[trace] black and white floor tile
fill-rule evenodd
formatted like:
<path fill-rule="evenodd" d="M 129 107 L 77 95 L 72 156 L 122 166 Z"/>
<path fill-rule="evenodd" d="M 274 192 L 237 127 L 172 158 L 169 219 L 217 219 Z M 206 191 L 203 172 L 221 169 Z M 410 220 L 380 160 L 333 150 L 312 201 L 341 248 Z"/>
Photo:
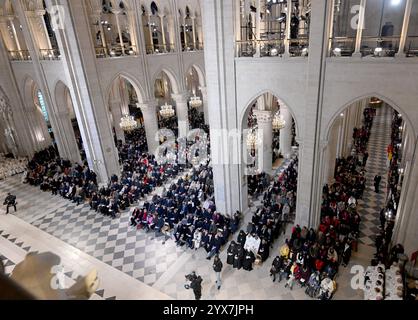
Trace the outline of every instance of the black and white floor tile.
<path fill-rule="evenodd" d="M 369 158 L 366 167 L 367 186 L 363 196 L 363 199 L 359 200 L 359 210 L 362 220 L 360 228 L 360 242 L 366 245 L 373 246 L 378 232 L 380 223 L 379 216 L 381 209 L 385 206 L 386 200 L 386 192 L 388 169 L 386 148 L 390 144 L 392 117 L 392 110 L 389 106 L 385 105 L 377 110 L 377 114 L 374 120 L 368 147 Z M 379 194 L 375 193 L 374 186 L 374 177 L 379 174 L 382 178 Z"/>

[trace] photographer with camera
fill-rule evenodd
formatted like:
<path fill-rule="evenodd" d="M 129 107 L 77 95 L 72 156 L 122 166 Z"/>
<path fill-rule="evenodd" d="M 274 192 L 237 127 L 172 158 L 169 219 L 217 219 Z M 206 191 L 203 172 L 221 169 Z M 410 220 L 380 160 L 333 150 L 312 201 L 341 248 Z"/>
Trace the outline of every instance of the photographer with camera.
<path fill-rule="evenodd" d="M 185 284 L 185 288 L 188 289 L 193 289 L 194 294 L 195 296 L 195 300 L 200 300 L 202 295 L 202 282 L 203 280 L 200 275 L 199 277 L 194 271 L 190 274 L 185 276 L 186 280 L 188 280 L 190 283 Z"/>
<path fill-rule="evenodd" d="M 16 200 L 16 196 L 12 195 L 13 194 L 8 193 L 7 198 L 6 196 L 4 203 L 2 204 L 7 206 L 6 215 L 9 214 L 9 207 L 13 206 L 16 213 L 17 209 L 16 207 L 17 203 Z"/>

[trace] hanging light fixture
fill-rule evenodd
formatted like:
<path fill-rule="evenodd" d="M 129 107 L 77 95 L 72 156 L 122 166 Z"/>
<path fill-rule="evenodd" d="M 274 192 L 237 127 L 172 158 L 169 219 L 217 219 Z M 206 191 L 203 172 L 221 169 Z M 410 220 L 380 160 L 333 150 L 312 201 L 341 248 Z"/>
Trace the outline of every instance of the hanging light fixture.
<path fill-rule="evenodd" d="M 174 116 L 175 114 L 175 112 L 172 105 L 169 105 L 166 101 L 165 105 L 161 106 L 160 109 L 160 115 L 165 118 L 170 118 Z"/>
<path fill-rule="evenodd" d="M 255 129 L 251 129 L 248 134 L 247 137 L 247 145 L 248 149 L 252 150 L 256 148 L 258 143 L 257 134 L 257 130 Z"/>
<path fill-rule="evenodd" d="M 197 109 L 201 107 L 202 107 L 203 103 L 200 97 L 195 95 L 191 97 L 189 102 L 191 107 Z"/>
<path fill-rule="evenodd" d="M 283 116 L 278 113 L 280 112 L 276 113 L 273 119 L 272 124 L 273 130 L 278 131 L 284 129 L 286 125 L 286 121 L 284 120 Z"/>
<path fill-rule="evenodd" d="M 123 131 L 129 132 L 134 130 L 137 129 L 138 125 L 137 121 L 134 118 L 134 117 L 127 114 L 121 119 L 120 126 Z"/>

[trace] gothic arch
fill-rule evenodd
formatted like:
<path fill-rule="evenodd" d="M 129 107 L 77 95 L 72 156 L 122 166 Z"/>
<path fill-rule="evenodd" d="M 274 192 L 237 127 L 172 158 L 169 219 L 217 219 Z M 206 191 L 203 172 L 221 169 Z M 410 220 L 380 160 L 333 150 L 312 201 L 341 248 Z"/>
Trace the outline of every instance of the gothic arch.
<path fill-rule="evenodd" d="M 144 98 L 146 97 L 144 91 L 143 87 L 137 79 L 133 76 L 125 72 L 120 72 L 112 78 L 112 79 L 109 83 L 106 90 L 107 96 L 106 94 L 105 100 L 108 106 L 109 102 L 110 93 L 115 82 L 119 77 L 124 79 L 127 81 L 134 87 L 138 100 L 139 103 L 144 103 L 146 99 Z"/>
<path fill-rule="evenodd" d="M 158 70 L 154 75 L 152 79 L 152 84 L 154 84 L 157 79 L 158 76 L 162 73 L 166 74 L 168 78 L 170 81 L 171 87 L 174 94 L 179 94 L 180 92 L 179 87 L 179 83 L 176 77 L 174 72 L 173 72 L 168 68 L 164 66 Z"/>
<path fill-rule="evenodd" d="M 300 132 L 299 128 L 300 129 L 298 120 L 292 108 L 285 101 L 280 98 L 280 95 L 276 94 L 276 93 L 269 89 L 260 92 L 250 98 L 249 102 L 247 102 L 246 106 L 242 111 L 239 118 L 240 119 L 239 126 L 239 130 L 242 131 L 244 127 L 244 122 L 248 117 L 249 112 L 252 105 L 257 99 L 263 95 L 268 93 L 274 96 L 278 101 L 280 105 L 284 105 L 288 108 L 291 115 L 295 122 L 296 128 L 296 136 L 298 137 Z"/>
<path fill-rule="evenodd" d="M 407 113 L 400 107 L 390 99 L 385 96 L 378 93 L 373 92 L 371 93 L 362 95 L 355 98 L 351 100 L 338 109 L 333 115 L 329 121 L 324 131 L 324 135 L 323 136 L 324 140 L 328 141 L 330 135 L 331 129 L 335 121 L 339 115 L 352 105 L 357 102 L 369 98 L 374 97 L 378 98 L 403 115 L 404 118 L 412 132 L 414 137 L 416 137 L 415 129 Z"/>

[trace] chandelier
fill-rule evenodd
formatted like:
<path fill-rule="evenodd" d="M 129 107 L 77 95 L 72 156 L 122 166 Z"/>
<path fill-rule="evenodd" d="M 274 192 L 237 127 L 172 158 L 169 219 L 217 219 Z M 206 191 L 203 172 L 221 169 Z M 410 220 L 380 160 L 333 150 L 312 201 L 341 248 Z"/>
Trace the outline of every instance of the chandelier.
<path fill-rule="evenodd" d="M 129 115 L 126 115 L 121 119 L 120 126 L 123 131 L 129 132 L 135 130 L 138 126 L 138 124 L 134 117 Z"/>
<path fill-rule="evenodd" d="M 252 150 L 256 148 L 258 143 L 257 134 L 257 130 L 255 129 L 251 129 L 247 136 L 247 145 L 248 149 Z"/>
<path fill-rule="evenodd" d="M 201 107 L 202 107 L 203 103 L 200 97 L 199 97 L 195 95 L 192 98 L 191 96 L 190 103 L 189 101 L 191 107 L 197 109 Z"/>
<path fill-rule="evenodd" d="M 283 116 L 277 113 L 276 113 L 274 117 L 272 122 L 273 130 L 277 130 L 276 131 L 284 129 L 286 125 L 286 121 L 284 120 Z"/>
<path fill-rule="evenodd" d="M 169 105 L 166 101 L 165 105 L 161 106 L 160 113 L 161 116 L 165 118 L 170 118 L 174 116 L 175 114 L 175 112 L 172 105 Z"/>

